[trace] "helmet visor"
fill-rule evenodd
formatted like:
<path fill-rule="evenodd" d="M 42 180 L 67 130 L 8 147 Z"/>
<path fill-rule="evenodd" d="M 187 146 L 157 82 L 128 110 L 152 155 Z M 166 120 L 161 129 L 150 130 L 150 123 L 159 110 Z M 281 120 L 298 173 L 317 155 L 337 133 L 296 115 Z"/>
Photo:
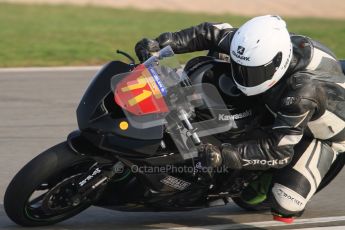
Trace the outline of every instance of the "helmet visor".
<path fill-rule="evenodd" d="M 231 60 L 232 74 L 234 78 L 234 79 L 238 84 L 243 86 L 246 87 L 254 87 L 259 85 L 268 80 L 271 80 L 274 74 L 280 65 L 282 58 L 282 54 L 280 51 L 273 59 L 273 60 L 264 65 L 260 66 L 247 66 L 241 65 Z"/>

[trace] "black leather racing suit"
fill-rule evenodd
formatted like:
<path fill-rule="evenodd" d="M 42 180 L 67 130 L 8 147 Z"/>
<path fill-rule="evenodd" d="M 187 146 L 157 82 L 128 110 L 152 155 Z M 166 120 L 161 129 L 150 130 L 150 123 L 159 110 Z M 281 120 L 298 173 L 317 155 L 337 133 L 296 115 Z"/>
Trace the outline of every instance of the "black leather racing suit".
<path fill-rule="evenodd" d="M 270 120 L 267 126 L 260 129 L 256 138 L 249 139 L 234 145 L 226 145 L 222 151 L 237 151 L 242 168 L 252 170 L 264 170 L 270 168 L 280 168 L 285 167 L 277 178 L 272 190 L 275 199 L 276 209 L 281 213 L 292 214 L 302 210 L 307 202 L 314 193 L 321 180 L 339 152 L 344 152 L 345 148 L 345 79 L 340 65 L 331 51 L 319 43 L 303 36 L 291 35 L 291 40 L 293 44 L 293 59 L 287 72 L 280 82 L 267 92 L 256 97 L 260 102 L 262 110 L 268 111 L 267 119 Z M 169 32 L 161 34 L 157 39 L 160 48 L 170 45 L 175 53 L 182 53 L 205 50 L 210 50 L 211 53 L 220 53 L 223 57 L 229 55 L 231 41 L 237 30 L 228 24 L 204 23 L 173 33 Z M 228 160 L 225 155 L 223 160 L 226 165 Z M 293 197 L 290 201 L 287 197 Z"/>

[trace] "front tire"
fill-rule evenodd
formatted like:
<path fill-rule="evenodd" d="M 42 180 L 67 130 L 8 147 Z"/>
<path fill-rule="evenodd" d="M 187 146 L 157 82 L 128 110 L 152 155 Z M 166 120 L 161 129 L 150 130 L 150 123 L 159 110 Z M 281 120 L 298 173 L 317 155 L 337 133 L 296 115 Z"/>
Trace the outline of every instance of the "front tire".
<path fill-rule="evenodd" d="M 72 198 L 74 188 L 73 183 L 81 174 L 86 172 L 95 162 L 90 158 L 75 154 L 69 147 L 65 141 L 47 150 L 36 157 L 23 167 L 11 181 L 6 191 L 4 199 L 4 208 L 8 216 L 16 223 L 23 226 L 43 226 L 53 224 L 69 218 L 79 213 L 90 206 L 91 202 L 81 202 L 78 204 L 75 203 L 70 207 L 66 204 L 70 204 L 68 200 L 69 194 Z M 66 200 L 60 201 L 63 196 L 59 193 L 65 192 Z M 65 190 L 62 192 L 56 190 L 60 187 Z M 56 203 L 53 199 L 60 199 Z"/>

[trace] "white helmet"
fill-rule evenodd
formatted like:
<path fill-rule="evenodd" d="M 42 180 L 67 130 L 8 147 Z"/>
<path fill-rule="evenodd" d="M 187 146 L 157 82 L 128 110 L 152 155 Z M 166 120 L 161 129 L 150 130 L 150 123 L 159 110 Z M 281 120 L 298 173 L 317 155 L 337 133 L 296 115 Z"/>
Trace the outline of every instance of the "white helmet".
<path fill-rule="evenodd" d="M 286 23 L 278 16 L 267 15 L 253 18 L 241 26 L 235 33 L 231 42 L 230 53 L 233 78 L 238 88 L 245 94 L 249 96 L 259 94 L 265 92 L 281 79 L 287 70 L 292 58 L 292 45 L 289 33 L 286 28 Z"/>

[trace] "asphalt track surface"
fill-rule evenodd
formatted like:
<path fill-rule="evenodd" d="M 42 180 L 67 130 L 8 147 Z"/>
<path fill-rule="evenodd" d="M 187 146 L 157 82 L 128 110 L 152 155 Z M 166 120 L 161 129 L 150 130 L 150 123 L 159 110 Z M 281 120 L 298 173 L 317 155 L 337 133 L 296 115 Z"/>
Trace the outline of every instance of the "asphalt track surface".
<path fill-rule="evenodd" d="M 6 187 L 17 171 L 32 158 L 49 147 L 66 139 L 67 134 L 77 128 L 75 110 L 81 97 L 96 69 L 68 69 L 61 69 L 37 70 L 33 69 L 13 70 L 0 70 L 0 229 L 23 229 L 9 220 L 3 209 L 3 198 Z M 225 206 L 188 212 L 133 213 L 129 212 L 118 212 L 95 207 L 92 207 L 75 217 L 56 225 L 37 229 L 53 229 L 57 230 L 78 229 L 171 229 L 179 230 L 186 229 L 296 229 L 304 228 L 309 229 L 345 229 L 345 190 L 344 186 L 345 170 L 343 170 L 339 176 L 324 190 L 313 198 L 309 204 L 305 213 L 294 225 L 287 226 L 272 221 L 270 213 L 252 213 L 244 211 L 232 204 Z"/>

